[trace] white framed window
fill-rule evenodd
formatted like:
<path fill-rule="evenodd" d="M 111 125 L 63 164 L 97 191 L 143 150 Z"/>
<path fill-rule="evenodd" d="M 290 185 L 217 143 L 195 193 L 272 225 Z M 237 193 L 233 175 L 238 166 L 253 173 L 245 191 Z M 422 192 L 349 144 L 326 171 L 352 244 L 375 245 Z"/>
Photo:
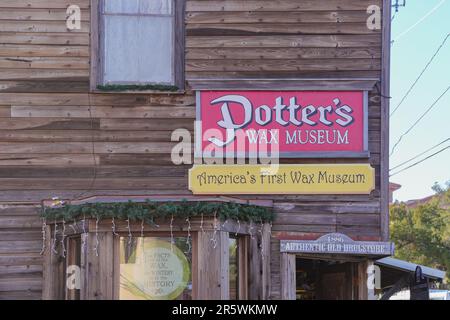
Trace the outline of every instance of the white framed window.
<path fill-rule="evenodd" d="M 184 6 L 185 0 L 97 0 L 93 7 L 95 17 L 91 31 L 94 47 L 92 59 L 94 63 L 91 78 L 91 89 L 100 85 L 169 85 L 176 86 L 181 90 L 184 86 Z"/>

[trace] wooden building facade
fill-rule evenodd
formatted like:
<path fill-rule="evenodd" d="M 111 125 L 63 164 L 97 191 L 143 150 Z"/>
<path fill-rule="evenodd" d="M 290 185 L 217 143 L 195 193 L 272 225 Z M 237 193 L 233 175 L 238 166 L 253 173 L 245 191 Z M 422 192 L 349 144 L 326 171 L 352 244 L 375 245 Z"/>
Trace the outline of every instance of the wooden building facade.
<path fill-rule="evenodd" d="M 99 57 L 111 47 L 101 40 L 109 22 L 102 17 L 102 0 L 2 0 L 0 7 L 0 299 L 71 298 L 51 287 L 54 266 L 47 255 L 42 255 L 43 242 L 41 208 L 54 198 L 76 203 L 125 201 L 148 198 L 166 202 L 186 200 L 249 203 L 273 208 L 276 215 L 268 238 L 261 233 L 260 242 L 266 241 L 267 249 L 260 257 L 250 231 L 246 228 L 240 268 L 248 271 L 241 284 L 239 298 L 266 299 L 293 299 L 297 297 L 316 298 L 368 299 L 366 270 L 374 257 L 355 254 L 295 254 L 280 251 L 281 241 L 314 241 L 327 234 L 345 235 L 354 241 L 385 242 L 389 241 L 388 218 L 388 136 L 390 29 L 390 0 L 168 0 L 171 9 L 158 18 L 170 17 L 174 27 L 172 52 L 174 61 L 163 88 L 151 87 L 145 91 L 117 91 L 115 77 L 128 71 L 112 72 L 126 57 Z M 174 165 L 170 153 L 178 141 L 172 141 L 172 131 L 185 128 L 193 135 L 196 116 L 196 92 L 200 90 L 272 90 L 348 91 L 367 91 L 368 152 L 366 157 L 321 157 L 281 158 L 281 164 L 369 164 L 374 170 L 375 189 L 368 194 L 251 194 L 195 196 L 189 189 L 188 172 L 192 164 Z M 199 245 L 193 250 L 192 280 L 206 273 L 198 264 L 208 265 L 204 255 L 214 256 L 197 221 L 193 221 L 194 240 Z M 111 278 L 111 287 L 87 290 L 81 298 L 98 299 L 119 297 L 113 288 L 118 275 L 109 269 L 107 275 L 91 274 L 93 284 L 104 276 Z M 315 282 L 315 292 L 308 296 L 298 283 L 307 273 L 324 268 L 323 276 Z M 229 292 L 195 286 L 193 298 L 230 298 Z M 79 6 L 80 27 L 69 28 L 72 11 L 66 11 L 70 5 Z M 138 68 L 152 67 L 165 57 L 150 55 L 157 62 L 148 64 L 144 50 Z M 216 230 L 227 238 L 238 231 L 234 221 L 232 227 Z M 113 247 L 113 235 L 104 228 L 101 242 Z M 118 259 L 108 250 L 93 259 Z M 222 274 L 208 273 L 211 283 L 223 281 Z M 217 259 L 228 255 L 224 241 Z M 169 229 L 167 221 L 160 225 L 166 238 Z M 95 221 L 88 220 L 89 233 L 94 233 Z M 337 293 L 324 290 L 329 285 L 340 288 Z M 52 228 L 46 230 L 50 246 Z M 129 230 L 122 225 L 120 231 L 126 235 Z M 98 87 L 109 80 L 110 87 Z M 177 232 L 188 232 L 182 225 Z"/>

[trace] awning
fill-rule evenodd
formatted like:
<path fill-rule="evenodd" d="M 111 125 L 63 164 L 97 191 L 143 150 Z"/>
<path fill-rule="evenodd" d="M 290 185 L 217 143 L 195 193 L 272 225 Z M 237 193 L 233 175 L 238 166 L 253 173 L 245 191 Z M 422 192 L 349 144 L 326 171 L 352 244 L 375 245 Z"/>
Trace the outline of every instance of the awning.
<path fill-rule="evenodd" d="M 398 270 L 400 271 L 414 273 L 417 266 L 420 266 L 422 270 L 422 274 L 426 277 L 437 280 L 441 280 L 445 278 L 445 272 L 437 269 L 428 267 L 397 259 L 388 257 L 375 261 L 376 265 L 382 266 Z"/>

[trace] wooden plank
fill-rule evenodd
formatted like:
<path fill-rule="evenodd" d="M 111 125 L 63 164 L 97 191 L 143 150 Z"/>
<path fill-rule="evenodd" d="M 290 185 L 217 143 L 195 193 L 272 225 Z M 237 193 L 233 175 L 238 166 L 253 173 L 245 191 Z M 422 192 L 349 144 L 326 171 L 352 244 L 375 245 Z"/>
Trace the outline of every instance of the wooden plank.
<path fill-rule="evenodd" d="M 310 203 L 306 204 L 289 202 L 283 203 L 277 202 L 273 205 L 275 210 L 280 216 L 287 216 L 290 214 L 334 214 L 350 214 L 354 213 L 369 214 L 376 214 L 380 212 L 380 202 L 378 201 L 352 203 L 354 202 L 334 202 L 330 201 L 326 203 Z"/>
<path fill-rule="evenodd" d="M 0 279 L 0 292 L 19 291 L 40 291 L 42 288 L 42 281 L 41 277 L 30 277 L 26 278 L 21 276 L 20 278 L 16 278 Z"/>
<path fill-rule="evenodd" d="M 286 11 L 317 11 L 322 10 L 326 11 L 335 10 L 366 10 L 369 5 L 377 5 L 381 6 L 381 0 L 345 0 L 347 1 L 335 0 L 320 1 L 314 0 L 302 0 L 301 2 L 294 0 L 272 0 L 268 1 L 258 0 L 248 0 L 244 1 L 232 0 L 225 1 L 217 0 L 204 1 L 198 0 L 190 0 L 187 4 L 187 11 L 259 11 L 277 11 L 281 8 Z"/>
<path fill-rule="evenodd" d="M 371 34 L 367 35 L 312 35 L 280 36 L 228 36 L 224 37 L 194 36 L 188 37 L 186 44 L 187 48 L 216 48 L 218 47 L 231 48 L 278 47 L 313 48 L 337 48 L 360 47 L 379 47 L 381 42 L 381 38 L 379 34 Z"/>
<path fill-rule="evenodd" d="M 186 57 L 188 60 L 209 59 L 216 60 L 225 59 L 254 60 L 259 59 L 263 60 L 288 59 L 355 59 L 361 58 L 370 59 L 375 58 L 377 59 L 381 57 L 381 51 L 377 48 L 301 48 L 282 47 L 278 48 L 254 48 L 250 49 L 246 48 L 188 48 L 186 51 Z"/>
<path fill-rule="evenodd" d="M 322 71 L 308 70 L 304 71 L 300 70 L 280 71 L 264 71 L 261 70 L 257 71 L 220 71 L 220 78 L 228 80 L 254 79 L 256 78 L 273 79 L 273 80 L 282 78 L 287 79 L 292 78 L 296 79 L 300 78 L 309 79 L 313 78 L 318 79 L 345 79 L 358 78 L 379 79 L 381 75 L 381 70 L 365 70 L 337 71 Z M 187 74 L 187 80 L 189 81 L 198 79 L 203 80 L 210 78 L 218 78 L 217 71 L 204 72 L 190 71 Z"/>
<path fill-rule="evenodd" d="M 89 59 L 84 57 L 0 57 L 0 68 L 5 68 L 12 69 L 16 68 L 31 69 L 87 69 L 89 66 Z"/>
<path fill-rule="evenodd" d="M 173 165 L 173 162 L 169 154 L 105 154 L 100 156 L 100 163 L 103 165 L 164 165 Z"/>
<path fill-rule="evenodd" d="M 222 232 L 218 232 L 214 235 L 214 231 L 208 231 L 204 232 L 198 232 L 196 237 L 197 242 L 196 255 L 196 268 L 192 271 L 196 273 L 195 278 L 196 280 L 195 299 L 202 300 L 219 300 L 221 299 L 228 300 L 229 291 L 222 290 L 221 285 L 225 285 L 228 289 L 228 272 L 222 274 L 221 269 L 226 267 L 221 263 L 221 254 L 225 254 L 224 261 L 228 261 L 227 256 L 228 248 L 224 251 L 221 249 L 223 245 L 224 240 L 228 235 Z M 214 248 L 211 240 L 215 235 L 217 242 L 217 247 Z M 228 241 L 225 242 L 228 246 Z"/>
<path fill-rule="evenodd" d="M 238 279 L 239 282 L 238 287 L 239 291 L 238 296 L 239 300 L 248 300 L 249 266 L 249 254 L 248 256 L 249 248 L 249 242 L 247 237 L 240 237 L 237 239 L 238 243 L 238 261 L 239 267 L 238 265 L 239 270 Z"/>
<path fill-rule="evenodd" d="M 253 225 L 253 232 L 249 240 L 249 253 L 248 251 L 249 259 L 249 272 L 248 294 L 250 300 L 258 300 L 262 299 L 263 288 L 262 269 L 261 253 L 259 247 L 259 241 L 258 236 Z"/>
<path fill-rule="evenodd" d="M 20 253 L 40 252 L 42 245 L 39 241 L 33 240 L 26 241 L 18 240 L 13 241 L 9 240 L 4 241 L 2 239 L 0 242 L 0 254 L 11 253 L 11 252 Z"/>
<path fill-rule="evenodd" d="M 70 199 L 79 198 L 80 196 L 87 197 L 99 195 L 99 194 L 107 196 L 145 196 L 150 197 L 155 194 L 162 195 L 176 195 L 181 198 L 191 196 L 192 194 L 189 190 L 177 188 L 165 190 L 155 188 L 136 190 L 129 189 L 125 190 L 98 189 L 94 190 L 89 188 L 90 184 L 89 181 L 84 188 L 76 190 L 19 190 L 12 190 L 2 191 L 0 194 L 0 201 L 9 202 L 25 202 L 34 203 L 39 202 L 43 199 L 51 199 L 54 197 L 58 197 L 62 199 Z"/>
<path fill-rule="evenodd" d="M 11 107 L 9 106 L 4 106 L 0 105 L 0 117 L 5 117 L 9 118 L 11 115 Z"/>
<path fill-rule="evenodd" d="M 231 24 L 214 23 L 208 24 L 188 24 L 186 32 L 188 37 L 193 36 L 241 36 L 264 35 L 270 36 L 277 35 L 294 35 L 306 34 L 310 35 L 315 34 L 321 35 L 326 34 L 337 34 L 341 35 L 346 34 L 353 35 L 360 34 L 377 34 L 381 32 L 376 29 L 372 30 L 368 28 L 366 22 L 362 23 L 297 23 L 293 24 L 279 23 L 273 23 L 267 24 L 261 23 L 247 24 L 249 23 Z M 12 25 L 11 29 L 16 28 Z M 33 25 L 34 28 L 38 27 Z"/>
<path fill-rule="evenodd" d="M 82 80 L 87 79 L 89 74 L 89 69 L 22 69 L 12 68 L 10 69 L 2 69 L 2 72 L 0 74 L 0 80 L 10 80 L 33 79 L 61 79 Z"/>
<path fill-rule="evenodd" d="M 130 129 L 138 131 L 141 130 L 169 130 L 184 129 L 193 130 L 194 122 L 190 119 L 179 119 L 173 120 L 167 119 L 161 120 L 163 119 L 113 119 L 102 118 L 100 121 L 100 128 L 103 130 L 130 130 Z M 1 121 L 0 123 L 0 129 L 1 127 Z"/>
<path fill-rule="evenodd" d="M 23 216 L 10 217 L 6 216 L 0 216 L 0 226 L 2 226 L 2 229 L 21 228 L 41 228 L 42 224 L 42 222 L 40 218 L 36 215 L 37 216 L 29 216 L 31 217 Z M 23 244 L 25 247 L 28 243 L 24 244 Z M 33 248 L 33 244 L 29 244 L 32 246 Z M 5 246 L 8 244 L 4 244 Z"/>
<path fill-rule="evenodd" d="M 26 129 L 43 130 L 80 130 L 99 129 L 100 123 L 101 122 L 97 119 L 65 118 L 34 118 L 30 119 L 22 118 L 0 118 L 0 130 L 22 130 Z M 0 154 L 2 151 L 0 149 Z"/>
<path fill-rule="evenodd" d="M 381 176 L 380 190 L 381 194 L 381 221 L 380 219 L 381 237 L 381 241 L 388 241 L 389 237 L 389 151 L 389 126 L 390 102 L 389 98 L 390 92 L 390 64 L 391 30 L 391 5 L 389 0 L 383 0 L 383 10 L 384 8 L 382 23 L 383 34 L 382 57 L 382 68 L 381 91 L 383 97 L 381 100 Z"/>
<path fill-rule="evenodd" d="M 142 178 L 147 177 L 175 177 L 186 178 L 188 170 L 191 166 L 190 165 L 182 166 L 150 166 L 98 166 L 96 169 L 96 177 L 101 178 L 127 178 L 138 177 Z M 58 167 L 26 166 L 9 166 L 7 167 L 0 167 L 0 178 L 49 178 L 54 177 L 77 178 L 91 178 L 94 170 L 90 167 L 70 167 L 62 166 Z M 4 213 L 0 210 L 0 214 L 10 215 L 9 210 Z M 33 215 L 37 212 L 28 213 L 28 215 Z"/>
<path fill-rule="evenodd" d="M 230 291 L 229 284 L 230 286 L 229 275 L 229 232 L 222 232 L 218 232 L 218 238 L 219 244 L 217 250 L 220 256 L 220 262 L 218 267 L 220 282 L 220 300 L 229 300 Z"/>
<path fill-rule="evenodd" d="M 51 226 L 47 225 L 45 229 L 45 238 L 46 240 L 45 245 L 45 249 L 43 253 L 43 277 L 42 281 L 43 285 L 42 290 L 42 300 L 51 300 L 53 297 L 54 291 L 53 293 L 54 271 L 54 267 L 53 263 L 51 247 L 52 243 L 51 236 Z"/>
<path fill-rule="evenodd" d="M 20 33 L 12 32 L 2 32 L 0 35 L 0 44 L 12 44 L 47 45 L 89 45 L 89 34 L 85 33 L 72 33 L 68 32 L 60 33 L 53 33 L 49 34 L 45 33 L 27 32 Z"/>
<path fill-rule="evenodd" d="M 1 204 L 0 207 L 0 215 L 7 215 L 9 216 L 14 215 L 21 216 L 19 215 L 31 216 L 39 214 L 40 206 L 36 205 L 30 205 L 8 204 Z"/>
<path fill-rule="evenodd" d="M 185 12 L 186 0 L 174 0 L 175 12 L 175 24 L 174 28 L 175 32 L 174 57 L 174 84 L 180 89 L 178 90 L 183 90 L 185 86 L 185 51 L 186 35 Z"/>
<path fill-rule="evenodd" d="M 366 10 L 360 11 L 346 11 L 342 10 L 328 11 L 309 11 L 305 12 L 299 11 L 281 10 L 279 6 L 275 11 L 222 11 L 200 12 L 191 11 L 186 13 L 186 21 L 188 24 L 192 23 L 199 24 L 220 23 L 224 24 L 235 23 L 272 23 L 276 24 L 281 22 L 286 23 L 325 23 L 334 22 L 338 23 L 361 22 L 366 22 L 368 17 Z"/>
<path fill-rule="evenodd" d="M 68 129 L 62 130 L 34 130 L 0 130 L 0 134 L 3 142 L 21 142 L 25 141 L 32 142 L 85 142 L 98 141 L 121 142 L 170 142 L 172 131 L 132 131 L 84 130 L 72 130 Z"/>
<path fill-rule="evenodd" d="M 89 46 L 81 46 L 47 45 L 28 45 L 0 44 L 0 56 L 5 56 L 38 57 L 89 57 Z"/>
<path fill-rule="evenodd" d="M 0 80 L 0 92 L 32 93 L 35 92 L 48 92 L 55 93 L 62 92 L 66 93 L 77 92 L 86 92 L 89 86 L 88 79 L 82 81 L 62 80 L 56 81 L 52 78 L 44 80 L 39 79 L 39 81 L 19 80 Z"/>
<path fill-rule="evenodd" d="M 295 273 L 296 271 L 296 267 L 295 254 L 281 253 L 281 267 L 280 271 L 281 275 L 281 300 L 296 300 L 296 277 Z"/>
<path fill-rule="evenodd" d="M 262 291 L 261 295 L 262 300 L 268 300 L 270 296 L 271 290 L 271 265 L 270 261 L 271 257 L 271 243 L 270 245 L 271 237 L 271 224 L 265 223 L 262 229 L 262 233 L 260 234 L 261 240 L 261 261 L 262 265 L 261 269 L 262 273 L 261 275 L 262 279 Z"/>
<path fill-rule="evenodd" d="M 381 70 L 381 62 L 377 59 L 327 59 L 321 60 L 319 59 L 297 60 L 233 60 L 229 59 L 225 60 L 191 60 L 186 61 L 186 70 L 189 72 L 209 72 L 214 71 L 218 72 L 223 71 L 270 71 L 274 72 L 287 71 L 331 71 L 364 70 Z"/>
<path fill-rule="evenodd" d="M 0 27 L 2 31 L 7 32 L 15 32 L 19 33 L 24 32 L 49 33 L 60 33 L 64 32 L 73 33 L 89 33 L 89 23 L 81 23 L 80 29 L 75 29 L 73 30 L 67 29 L 66 21 L 41 21 L 19 20 L 0 20 Z"/>
<path fill-rule="evenodd" d="M 270 246 L 271 253 L 270 254 L 270 267 L 271 271 L 270 278 L 271 276 L 270 292 L 269 296 L 270 300 L 277 300 L 281 299 L 281 277 L 280 266 L 281 262 L 280 251 L 280 241 L 271 235 Z"/>
<path fill-rule="evenodd" d="M 38 8 L 50 9 L 61 8 L 65 9 L 69 6 L 73 4 L 73 0 L 58 0 L 57 2 L 50 0 L 2 0 L 1 7 L 4 8 L 27 8 L 31 9 Z M 77 5 L 81 8 L 85 9 L 89 7 L 89 0 L 77 0 Z"/>
<path fill-rule="evenodd" d="M 319 80 L 306 80 L 291 78 L 293 79 L 280 79 L 276 80 L 270 79 L 260 79 L 256 78 L 254 79 L 241 80 L 239 79 L 192 79 L 189 81 L 191 88 L 198 90 L 253 90 L 257 91 L 262 90 L 302 90 L 325 91 L 333 90 L 334 91 L 363 90 L 374 87 L 376 80 L 329 80 L 325 79 Z"/>
<path fill-rule="evenodd" d="M 187 189 L 188 185 L 187 176 L 184 180 L 177 177 L 165 177 L 163 178 L 140 178 L 119 179 L 96 179 L 92 185 L 92 179 L 78 178 L 65 179 L 57 178 L 50 178 L 28 179 L 22 178 L 18 179 L 12 178 L 4 178 L 0 179 L 0 190 L 78 190 L 92 188 L 92 189 L 129 190 L 137 189 L 140 190 L 146 189 L 161 190 L 172 190 Z M 15 227 L 21 227 L 20 221 L 16 222 L 5 222 L 4 218 L 0 218 L 0 222 L 5 223 L 6 226 L 11 225 Z M 39 225 L 41 221 L 38 220 L 31 226 L 35 227 Z"/>
<path fill-rule="evenodd" d="M 38 253 L 10 253 L 8 254 L 2 254 L 0 257 L 0 266 L 19 266 L 38 265 L 43 265 L 43 257 Z"/>
<path fill-rule="evenodd" d="M 68 93 L 64 94 L 58 93 L 54 94 L 42 93 L 23 93 L 19 94 L 11 93 L 0 93 L 0 99 L 2 105 L 57 105 L 84 106 L 97 105 L 116 106 L 123 105 L 128 106 L 132 105 L 143 106 L 149 105 L 162 106 L 195 106 L 195 95 L 191 93 L 186 95 L 151 94 L 95 94 L 89 95 L 85 93 L 84 94 Z"/>
<path fill-rule="evenodd" d="M 27 8 L 22 9 L 18 8 L 4 8 L 2 3 L 2 8 L 0 12 L 0 20 L 16 20 L 25 21 L 29 20 L 50 21 L 62 21 L 65 23 L 69 15 L 66 12 L 67 7 L 62 8 L 58 9 L 31 9 Z M 90 14 L 89 10 L 83 9 L 81 12 L 81 21 L 90 21 Z"/>
<path fill-rule="evenodd" d="M 89 84 L 90 91 L 94 91 L 100 82 L 101 65 L 99 29 L 99 12 L 100 4 L 99 0 L 92 0 L 90 12 L 91 17 L 90 34 L 90 48 L 91 64 Z"/>
<path fill-rule="evenodd" d="M 0 300 L 41 300 L 42 296 L 41 291 L 39 290 L 37 291 L 14 291 L 0 292 Z"/>
<path fill-rule="evenodd" d="M 91 117 L 98 118 L 151 118 L 155 119 L 182 118 L 190 118 L 195 119 L 195 107 L 169 107 L 171 108 L 160 106 L 131 106 L 127 107 L 115 106 L 71 106 L 67 105 L 65 106 L 11 106 L 11 117 L 23 117 L 68 118 L 87 118 Z"/>
<path fill-rule="evenodd" d="M 272 228 L 273 231 L 293 232 L 302 233 L 320 233 L 322 234 L 336 232 L 336 227 L 334 224 L 330 223 L 329 225 L 314 225 L 310 224 L 294 225 L 288 224 L 290 225 L 280 224 L 274 224 Z"/>
<path fill-rule="evenodd" d="M 42 235 L 41 231 L 33 229 L 29 230 L 23 230 L 3 231 L 5 230 L 0 231 L 0 241 L 12 241 L 10 242 L 19 241 L 31 241 L 42 242 Z M 1 270 L 0 273 L 1 275 Z"/>
<path fill-rule="evenodd" d="M 157 142 L 151 143 L 132 143 L 134 144 L 118 142 L 95 142 L 91 144 L 79 142 L 68 142 L 63 144 L 45 143 L 29 143 L 25 142 L 19 143 L 6 143 L 0 142 L 0 153 L 5 154 L 17 152 L 18 153 L 25 153 L 38 154 L 42 153 L 46 154 L 50 154 L 54 153 L 59 154 L 63 153 L 90 154 L 93 152 L 93 145 L 96 153 L 151 153 L 155 154 L 160 153 L 166 153 L 170 154 L 176 143 Z M 192 148 L 191 144 L 185 143 L 181 145 L 185 148 Z"/>
<path fill-rule="evenodd" d="M 0 154 L 0 166 L 12 166 L 17 165 L 26 166 L 30 165 L 45 166 L 68 166 L 66 167 L 75 166 L 90 166 L 94 165 L 94 161 L 99 164 L 101 156 L 97 155 L 94 156 L 89 154 L 79 155 L 81 154 L 32 154 L 34 155 L 26 154 L 16 154 L 12 153 L 10 154 Z"/>

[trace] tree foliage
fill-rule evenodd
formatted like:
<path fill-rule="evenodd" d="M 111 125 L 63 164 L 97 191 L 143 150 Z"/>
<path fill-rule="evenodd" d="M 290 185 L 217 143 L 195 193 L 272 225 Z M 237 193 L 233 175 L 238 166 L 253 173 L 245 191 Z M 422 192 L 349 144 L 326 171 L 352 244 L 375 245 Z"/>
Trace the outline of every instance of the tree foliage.
<path fill-rule="evenodd" d="M 427 202 L 414 207 L 409 207 L 404 203 L 397 203 L 391 206 L 390 211 L 390 224 L 391 240 L 396 244 L 395 257 L 400 259 L 424 265 L 446 271 L 447 283 L 450 278 L 450 188 L 448 184 L 445 188 L 436 185 L 432 188 L 437 194 Z"/>

